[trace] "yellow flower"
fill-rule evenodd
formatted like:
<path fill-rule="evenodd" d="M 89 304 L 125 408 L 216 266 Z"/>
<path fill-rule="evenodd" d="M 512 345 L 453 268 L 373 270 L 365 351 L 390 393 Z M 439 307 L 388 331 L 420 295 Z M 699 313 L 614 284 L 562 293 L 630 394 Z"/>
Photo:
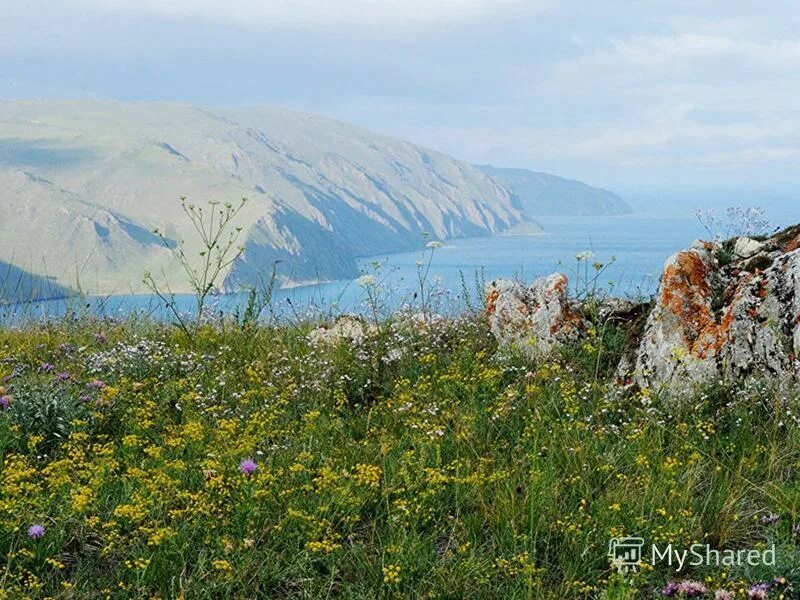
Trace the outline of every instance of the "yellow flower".
<path fill-rule="evenodd" d="M 170 539 L 176 535 L 170 528 L 163 527 L 155 530 L 150 536 L 147 543 L 151 547 L 155 547 L 159 545 L 164 541 Z"/>
<path fill-rule="evenodd" d="M 401 567 L 397 565 L 393 564 L 389 564 L 382 568 L 383 575 L 383 579 L 384 583 L 391 585 L 400 583 L 401 579 Z"/>
<path fill-rule="evenodd" d="M 382 472 L 380 467 L 374 465 L 362 464 L 357 464 L 353 476 L 354 481 L 359 485 L 372 488 L 379 488 Z"/>
<path fill-rule="evenodd" d="M 118 506 L 114 511 L 114 516 L 134 522 L 142 521 L 147 513 L 143 507 L 139 505 L 128 504 Z"/>
<path fill-rule="evenodd" d="M 313 553 L 329 554 L 342 547 L 340 544 L 331 539 L 325 538 L 317 541 L 310 541 L 305 544 L 306 549 Z"/>

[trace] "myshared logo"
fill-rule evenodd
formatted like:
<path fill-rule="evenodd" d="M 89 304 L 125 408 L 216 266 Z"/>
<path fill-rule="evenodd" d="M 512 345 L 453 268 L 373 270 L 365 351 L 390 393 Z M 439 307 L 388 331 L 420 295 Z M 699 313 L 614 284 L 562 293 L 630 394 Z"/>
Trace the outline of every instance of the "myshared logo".
<path fill-rule="evenodd" d="M 684 549 L 670 544 L 662 545 L 652 544 L 646 553 L 644 539 L 637 537 L 611 538 L 609 546 L 608 556 L 612 564 L 619 570 L 625 572 L 636 570 L 640 563 L 647 562 L 652 565 L 665 564 L 680 572 L 688 566 L 762 566 L 775 566 L 775 545 L 762 549 L 717 550 L 706 544 L 693 544 Z"/>
<path fill-rule="evenodd" d="M 637 569 L 639 564 L 642 560 L 642 551 L 644 544 L 644 539 L 637 537 L 627 537 L 625 538 L 611 538 L 609 545 L 608 556 L 613 565 L 617 566 L 618 570 L 626 572 Z"/>

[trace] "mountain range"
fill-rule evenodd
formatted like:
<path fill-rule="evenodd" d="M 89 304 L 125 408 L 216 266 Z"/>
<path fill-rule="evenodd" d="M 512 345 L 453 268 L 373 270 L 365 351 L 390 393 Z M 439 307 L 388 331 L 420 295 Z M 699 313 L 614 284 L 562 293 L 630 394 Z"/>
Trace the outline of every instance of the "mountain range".
<path fill-rule="evenodd" d="M 500 168 L 489 165 L 477 165 L 478 169 L 502 184 L 514 193 L 518 200 L 518 205 L 524 216 L 531 219 L 544 216 L 593 216 L 615 214 L 626 214 L 632 212 L 631 208 L 622 198 L 610 191 L 590 186 L 579 181 L 567 179 L 546 173 L 532 171 L 525 169 Z"/>
<path fill-rule="evenodd" d="M 180 196 L 200 205 L 209 200 L 232 201 L 249 199 L 237 218 L 245 251 L 225 275 L 224 289 L 236 289 L 270 272 L 276 260 L 282 286 L 354 277 L 359 257 L 421 248 L 424 240 L 490 235 L 511 229 L 540 215 L 552 214 L 551 201 L 560 183 L 570 190 L 569 210 L 586 215 L 585 211 L 618 212 L 626 206 L 610 193 L 539 173 L 548 188 L 537 207 L 535 181 L 519 177 L 519 172 L 472 165 L 424 148 L 323 117 L 276 108 L 209 109 L 177 104 L 138 104 L 101 101 L 0 101 L 0 270 L 0 299 L 31 297 L 38 286 L 43 296 L 77 288 L 89 293 L 118 294 L 143 292 L 142 275 L 146 270 L 169 280 L 176 292 L 189 291 L 173 248 L 184 239 L 188 256 L 196 257 L 201 247 L 181 209 Z M 164 232 L 166 244 L 154 231 Z"/>

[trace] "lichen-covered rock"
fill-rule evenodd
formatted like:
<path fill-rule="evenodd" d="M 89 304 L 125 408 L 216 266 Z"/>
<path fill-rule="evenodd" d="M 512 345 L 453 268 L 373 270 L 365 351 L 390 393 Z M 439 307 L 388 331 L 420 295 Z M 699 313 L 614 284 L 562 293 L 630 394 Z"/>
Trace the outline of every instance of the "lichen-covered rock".
<path fill-rule="evenodd" d="M 345 340 L 356 345 L 361 343 L 370 328 L 361 318 L 351 315 L 341 315 L 330 325 L 323 325 L 311 331 L 308 336 L 309 342 L 314 345 L 323 344 L 334 344 L 342 340 Z"/>
<path fill-rule="evenodd" d="M 679 394 L 693 390 L 696 385 L 721 380 L 729 381 L 753 373 L 761 373 L 784 378 L 796 376 L 798 365 L 796 357 L 800 348 L 800 240 L 799 231 L 789 230 L 761 243 L 744 237 L 732 243 L 734 258 L 720 262 L 722 247 L 706 242 L 695 243 L 689 250 L 677 253 L 666 261 L 655 305 L 648 318 L 636 357 L 632 378 L 639 386 L 665 389 Z M 628 370 L 627 365 L 621 365 L 621 371 Z"/>
<path fill-rule="evenodd" d="M 712 282 L 714 258 L 710 247 L 694 247 L 686 251 L 677 253 L 668 259 L 664 267 L 656 305 L 649 315 L 636 360 L 634 378 L 643 388 L 655 383 L 669 383 L 676 379 L 681 382 L 688 380 L 697 381 L 713 378 L 715 373 L 714 351 L 725 331 L 714 320 Z"/>
<path fill-rule="evenodd" d="M 566 343 L 579 337 L 587 329 L 587 322 L 568 297 L 568 278 L 560 272 L 536 280 L 528 288 L 515 281 L 501 279 L 493 281 L 486 286 L 487 314 L 492 332 L 503 346 L 517 348 L 528 356 L 534 358 L 548 355 Z"/>

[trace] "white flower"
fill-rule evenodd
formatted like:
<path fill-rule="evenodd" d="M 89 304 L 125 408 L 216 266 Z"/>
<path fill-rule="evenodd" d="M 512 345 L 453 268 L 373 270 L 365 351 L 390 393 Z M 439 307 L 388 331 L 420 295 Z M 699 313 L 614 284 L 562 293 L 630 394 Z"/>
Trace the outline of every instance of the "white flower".
<path fill-rule="evenodd" d="M 595 256 L 593 252 L 589 251 L 584 251 L 575 255 L 576 260 L 579 261 L 589 260 Z"/>
<path fill-rule="evenodd" d="M 372 275 L 366 274 L 359 277 L 356 281 L 356 283 L 361 286 L 364 287 L 375 285 L 377 282 L 376 278 Z"/>
<path fill-rule="evenodd" d="M 431 241 L 426 244 L 426 248 L 431 249 L 437 249 L 442 247 L 443 246 L 442 242 L 438 241 Z"/>

